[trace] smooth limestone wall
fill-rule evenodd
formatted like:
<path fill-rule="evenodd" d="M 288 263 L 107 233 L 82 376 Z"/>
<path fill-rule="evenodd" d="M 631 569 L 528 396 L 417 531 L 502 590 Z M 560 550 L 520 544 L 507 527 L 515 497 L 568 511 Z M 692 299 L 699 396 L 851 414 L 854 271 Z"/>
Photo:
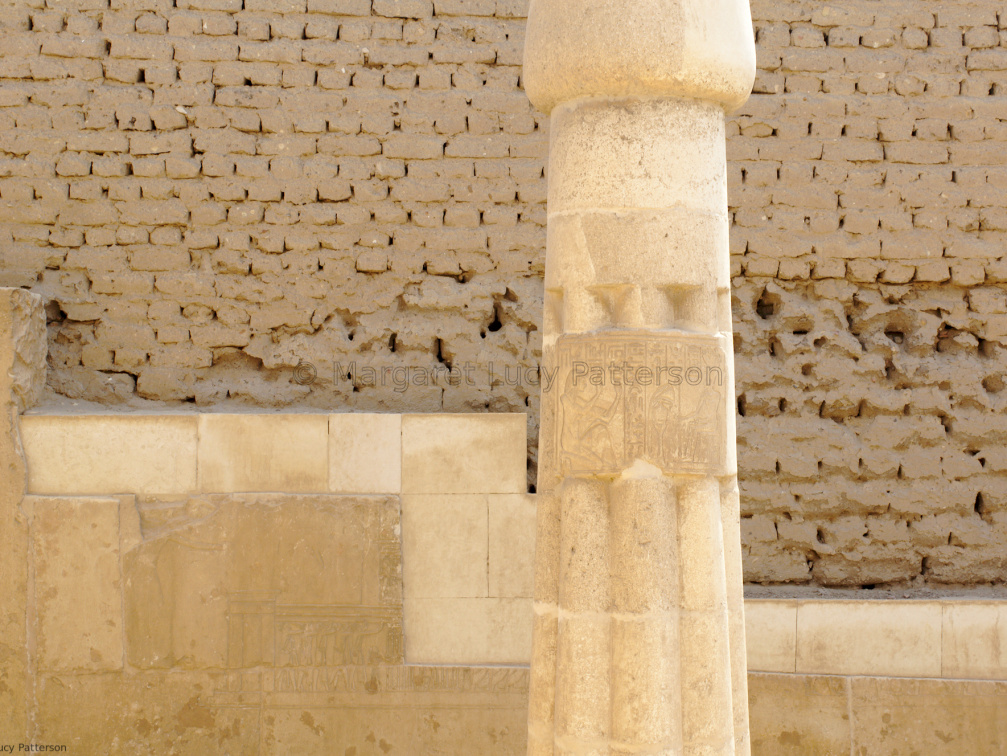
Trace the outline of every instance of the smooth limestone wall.
<path fill-rule="evenodd" d="M 69 415 L 33 410 L 19 417 L 29 491 L 19 507 L 27 521 L 28 678 L 33 686 L 26 703 L 29 740 L 66 743 L 80 752 L 271 753 L 414 753 L 434 751 L 519 756 L 525 749 L 536 496 L 524 493 L 524 417 L 520 415 L 213 415 Z M 746 603 L 752 741 L 754 754 L 808 756 L 853 752 L 995 753 L 1007 735 L 1007 609 L 1002 602 L 965 599 L 931 601 L 750 599 Z"/>

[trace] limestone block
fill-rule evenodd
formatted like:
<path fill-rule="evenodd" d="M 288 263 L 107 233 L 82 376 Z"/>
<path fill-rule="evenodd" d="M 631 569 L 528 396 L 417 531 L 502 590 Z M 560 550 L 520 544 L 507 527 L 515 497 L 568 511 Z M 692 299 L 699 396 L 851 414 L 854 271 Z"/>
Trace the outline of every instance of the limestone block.
<path fill-rule="evenodd" d="M 328 463 L 329 491 L 335 493 L 358 494 L 381 493 L 399 493 L 401 489 L 401 416 L 393 414 L 356 414 L 347 413 L 330 415 L 328 421 Z"/>
<path fill-rule="evenodd" d="M 407 598 L 405 602 L 405 659 L 408 664 L 527 664 L 531 654 L 532 603 L 529 599 L 469 598 Z"/>
<path fill-rule="evenodd" d="M 394 497 L 269 494 L 238 495 L 216 494 L 183 499 L 143 501 L 141 509 L 146 540 L 124 557 L 127 659 L 136 668 L 244 669 L 265 666 L 276 667 L 390 664 L 402 662 L 401 569 L 398 502 Z"/>
<path fill-rule="evenodd" d="M 739 107 L 747 98 L 755 78 L 755 47 L 749 3 L 739 0 L 717 0 L 708 3 L 697 0 L 607 0 L 600 2 L 557 0 L 536 0 L 529 12 L 524 61 L 524 85 L 534 106 L 548 114 L 556 104 L 582 97 L 671 97 L 717 101 L 728 107 Z"/>
<path fill-rule="evenodd" d="M 534 584 L 536 508 L 536 496 L 529 494 L 488 495 L 488 593 L 489 597 L 512 598 L 529 598 L 533 596 Z"/>
<path fill-rule="evenodd" d="M 34 566 L 34 594 L 37 623 L 35 639 L 39 670 L 59 672 L 117 670 L 123 666 L 123 641 L 122 582 L 120 572 L 120 509 L 135 508 L 132 497 L 106 498 L 51 498 L 29 497 L 24 505 L 31 514 L 31 556 Z"/>
<path fill-rule="evenodd" d="M 389 702 L 383 706 L 373 703 L 366 706 L 338 707 L 319 700 L 309 705 L 263 709 L 262 753 L 277 754 L 304 753 L 309 754 L 438 754 L 523 756 L 526 749 L 525 713 L 522 694 L 497 692 L 508 685 L 506 674 L 512 670 L 454 669 L 450 687 L 445 686 L 446 671 L 442 668 L 402 667 L 401 677 L 415 681 L 416 693 L 392 691 L 383 696 L 367 696 Z M 420 693 L 422 684 L 434 686 L 436 692 Z"/>
<path fill-rule="evenodd" d="M 802 601 L 797 608 L 797 649 L 796 672 L 801 673 L 816 673 L 910 677 L 939 677 L 941 673 L 941 606 L 938 602 L 878 601 L 826 601 Z"/>
<path fill-rule="evenodd" d="M 527 444 L 526 437 L 526 416 L 522 414 L 473 414 L 403 415 L 402 420 L 402 493 L 522 493 L 526 491 Z"/>
<path fill-rule="evenodd" d="M 27 414 L 21 417 L 21 432 L 28 472 L 27 484 L 29 493 L 79 495 L 121 493 L 150 494 L 191 492 L 196 485 L 197 417 L 189 415 L 103 415 Z"/>
<path fill-rule="evenodd" d="M 688 234 L 693 225 L 689 219 L 698 215 L 705 227 L 708 218 L 726 218 L 727 207 L 724 117 L 721 108 L 709 102 L 649 99 L 641 101 L 584 101 L 562 106 L 554 115 L 551 124 L 549 198 L 550 221 L 561 213 L 626 210 L 635 211 L 615 218 L 621 231 L 631 233 L 634 240 L 657 239 L 659 226 Z M 652 265 L 661 265 L 663 261 L 648 254 L 644 258 Z"/>
<path fill-rule="evenodd" d="M 851 729 L 849 718 L 849 702 L 848 679 L 837 677 L 750 673 L 748 680 L 752 753 L 776 756 L 827 756 L 850 753 Z"/>
<path fill-rule="evenodd" d="M 256 707 L 225 706 L 229 701 L 215 700 L 214 690 L 224 687 L 225 672 L 207 673 L 174 670 L 170 672 L 111 673 L 78 675 L 63 674 L 39 676 L 34 742 L 66 744 L 70 753 L 172 753 L 181 756 L 201 756 L 207 754 L 260 753 L 260 710 Z"/>
<path fill-rule="evenodd" d="M 487 597 L 488 529 L 487 497 L 473 494 L 431 494 L 427 495 L 406 495 L 402 497 L 403 584 L 405 598 L 462 598 Z"/>
<path fill-rule="evenodd" d="M 760 600 L 745 601 L 745 624 L 748 666 L 748 670 L 765 672 L 795 673 L 796 666 L 797 603 L 792 601 Z"/>
<path fill-rule="evenodd" d="M 238 414 L 201 414 L 199 418 L 199 447 L 198 451 L 199 489 L 206 492 L 232 492 L 277 491 L 304 493 L 325 491 L 328 486 L 328 416 L 319 414 L 270 414 L 266 415 Z"/>
<path fill-rule="evenodd" d="M 958 756 L 962 754 L 998 754 L 1007 740 L 1007 682 L 956 680 L 895 679 L 874 677 L 854 678 L 851 682 L 852 741 L 850 751 L 854 753 L 917 753 L 938 756 Z"/>
<path fill-rule="evenodd" d="M 1000 602 L 984 601 L 959 602 L 951 600 L 943 603 L 942 662 L 942 676 L 946 678 L 987 679 L 1007 679 L 1007 607 Z"/>

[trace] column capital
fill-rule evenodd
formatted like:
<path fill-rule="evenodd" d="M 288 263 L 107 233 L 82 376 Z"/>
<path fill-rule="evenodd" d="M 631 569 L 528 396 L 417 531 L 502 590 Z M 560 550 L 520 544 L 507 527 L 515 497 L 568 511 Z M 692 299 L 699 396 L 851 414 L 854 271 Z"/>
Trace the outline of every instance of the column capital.
<path fill-rule="evenodd" d="M 749 95 L 755 76 L 755 45 L 748 0 L 531 0 L 527 27 L 524 60 L 524 86 L 534 106 L 546 114 L 561 103 L 581 97 L 671 97 L 715 101 L 730 111 L 742 105 Z"/>

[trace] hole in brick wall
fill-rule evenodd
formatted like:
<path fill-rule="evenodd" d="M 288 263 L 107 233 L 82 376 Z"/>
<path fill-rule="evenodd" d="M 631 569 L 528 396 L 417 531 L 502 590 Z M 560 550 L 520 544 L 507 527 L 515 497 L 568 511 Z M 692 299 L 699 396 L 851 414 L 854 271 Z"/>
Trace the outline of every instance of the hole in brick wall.
<path fill-rule="evenodd" d="M 396 350 L 397 333 L 392 333 L 389 338 L 388 345 L 390 352 L 394 353 Z"/>
<path fill-rule="evenodd" d="M 823 468 L 823 461 L 819 460 L 817 463 L 817 468 L 819 472 L 821 472 Z"/>
<path fill-rule="evenodd" d="M 825 537 L 823 532 L 821 529 L 817 529 L 816 535 L 816 539 L 820 544 L 825 545 L 826 543 Z"/>
<path fill-rule="evenodd" d="M 897 479 L 904 479 L 904 473 L 902 465 L 899 465 L 897 472 Z"/>
<path fill-rule="evenodd" d="M 795 330 L 793 331 L 793 335 L 798 336 L 808 335 L 809 331 L 805 329 L 798 329 L 800 330 Z"/>
<path fill-rule="evenodd" d="M 995 394 L 1003 390 L 1005 384 L 1001 376 L 996 374 L 985 377 L 982 381 L 982 386 L 988 393 Z"/>
<path fill-rule="evenodd" d="M 922 575 L 926 575 L 930 568 L 929 557 L 924 557 L 922 560 L 920 574 Z"/>
<path fill-rule="evenodd" d="M 140 68 L 138 72 L 137 79 L 137 83 L 145 83 L 145 73 L 144 69 Z"/>
<path fill-rule="evenodd" d="M 498 303 L 494 305 L 494 315 L 493 319 L 487 327 L 487 331 L 494 332 L 499 331 L 503 325 L 500 318 L 500 306 Z"/>
<path fill-rule="evenodd" d="M 974 507 L 974 511 L 981 516 L 986 512 L 983 499 L 983 496 L 981 492 L 978 492 L 975 499 Z"/>
<path fill-rule="evenodd" d="M 59 303 L 55 300 L 51 300 L 46 304 L 44 309 L 47 323 L 56 323 L 63 322 L 66 318 L 66 313 L 60 308 Z"/>
<path fill-rule="evenodd" d="M 813 364 L 806 364 L 802 366 L 801 371 L 803 376 L 811 376 L 813 373 Z"/>
<path fill-rule="evenodd" d="M 779 461 L 777 460 L 775 464 L 775 470 L 776 474 L 780 474 L 781 470 L 781 466 Z M 788 517 L 789 519 L 789 514 Z"/>
<path fill-rule="evenodd" d="M 252 80 L 249 78 L 245 78 L 243 81 L 243 85 L 246 86 L 252 86 Z"/>
<path fill-rule="evenodd" d="M 875 590 L 876 586 L 876 584 L 865 584 L 861 587 L 865 590 Z"/>
<path fill-rule="evenodd" d="M 889 329 L 885 331 L 885 336 L 889 338 L 892 341 L 897 344 L 903 344 L 905 337 L 904 331 Z"/>
<path fill-rule="evenodd" d="M 775 337 L 771 337 L 769 344 L 769 352 L 771 356 L 777 356 L 778 350 L 782 355 L 782 343 Z"/>
<path fill-rule="evenodd" d="M 784 398 L 780 398 L 778 402 L 778 409 L 781 414 L 785 412 L 787 406 L 787 402 Z"/>
<path fill-rule="evenodd" d="M 746 396 L 747 395 L 743 394 L 738 397 L 737 403 L 737 407 L 739 416 L 744 417 L 746 413 L 746 409 L 747 401 Z"/>
<path fill-rule="evenodd" d="M 815 348 L 820 348 L 829 342 L 826 337 L 819 337 L 814 340 L 813 344 Z"/>
<path fill-rule="evenodd" d="M 952 427 L 953 423 L 951 418 L 945 415 L 940 415 L 940 423 L 944 426 L 946 435 L 951 435 L 952 431 Z"/>
<path fill-rule="evenodd" d="M 756 304 L 756 313 L 763 319 L 767 319 L 776 314 L 777 307 L 780 302 L 779 297 L 768 292 L 765 288 Z"/>
<path fill-rule="evenodd" d="M 453 367 L 450 359 L 448 359 L 444 353 L 444 343 L 442 339 L 438 338 L 436 340 L 436 359 L 449 370 Z"/>

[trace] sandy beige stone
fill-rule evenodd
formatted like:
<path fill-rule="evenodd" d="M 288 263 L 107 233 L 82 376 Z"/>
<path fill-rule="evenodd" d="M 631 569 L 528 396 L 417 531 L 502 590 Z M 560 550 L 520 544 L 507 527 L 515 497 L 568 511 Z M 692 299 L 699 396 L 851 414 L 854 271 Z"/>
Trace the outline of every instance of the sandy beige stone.
<path fill-rule="evenodd" d="M 123 598 L 120 568 L 120 509 L 135 508 L 132 497 L 108 498 L 54 498 L 28 497 L 24 505 L 31 514 L 31 561 L 34 573 L 34 611 L 36 618 L 35 641 L 39 671 L 54 672 L 86 671 L 91 672 L 123 669 Z"/>
<path fill-rule="evenodd" d="M 535 529 L 537 515 L 536 496 L 528 494 L 487 495 L 488 509 L 488 595 L 492 597 L 509 598 L 530 598 L 534 595 Z"/>
<path fill-rule="evenodd" d="M 410 664 L 445 664 L 454 665 L 507 664 L 525 664 L 530 657 L 533 616 L 531 599 L 467 598 L 407 598 L 404 605 L 405 617 L 405 659 Z"/>
<path fill-rule="evenodd" d="M 745 623 L 747 650 L 748 669 L 752 671 L 790 673 L 796 672 L 797 613 L 797 603 L 792 601 L 762 600 L 747 600 L 745 604 Z"/>
<path fill-rule="evenodd" d="M 432 494 L 428 495 L 406 495 L 402 497 L 403 585 L 405 598 L 484 598 L 488 596 L 488 508 L 486 496 L 469 494 Z"/>
<path fill-rule="evenodd" d="M 358 497 L 331 495 L 221 494 L 171 501 L 143 502 L 145 542 L 124 556 L 127 659 L 136 668 L 243 669 L 260 666 L 314 666 L 400 663 L 402 651 L 400 523 L 398 501 L 390 497 Z"/>
<path fill-rule="evenodd" d="M 935 602 L 879 601 L 837 601 L 802 601 L 797 608 L 797 652 L 796 669 L 798 673 L 811 673 L 914 677 L 939 677 L 941 673 L 941 644 L 942 614 L 940 604 Z"/>
<path fill-rule="evenodd" d="M 942 603 L 942 677 L 968 679 L 1007 679 L 1007 608 L 998 602 L 988 601 L 968 602 L 951 600 Z"/>
<path fill-rule="evenodd" d="M 200 490 L 207 492 L 246 492 L 259 491 L 324 492 L 328 486 L 328 416 L 319 414 L 273 414 L 269 415 L 203 414 L 199 416 L 198 482 Z"/>
<path fill-rule="evenodd" d="M 445 414 L 441 415 L 403 415 L 402 420 L 402 493 L 522 493 L 527 490 L 526 479 L 525 416 L 516 414 L 474 414 L 460 415 Z"/>
<path fill-rule="evenodd" d="M 358 414 L 347 413 L 330 415 L 328 422 L 328 461 L 329 491 L 333 493 L 359 494 L 384 493 L 399 493 L 401 489 L 401 416 L 392 414 Z"/>
<path fill-rule="evenodd" d="M 849 717 L 849 680 L 837 677 L 751 673 L 748 680 L 752 753 L 767 756 L 830 756 L 850 753 L 851 723 Z"/>
<path fill-rule="evenodd" d="M 580 97 L 672 97 L 718 101 L 729 107 L 737 107 L 747 99 L 755 76 L 755 50 L 748 4 L 723 0 L 715 4 L 701 4 L 688 0 L 627 3 L 614 0 L 589 5 L 539 1 L 530 12 L 525 55 L 526 88 L 534 105 L 547 113 L 556 105 Z"/>
<path fill-rule="evenodd" d="M 852 723 L 852 749 L 854 753 L 884 753 L 893 751 L 941 756 L 957 756 L 961 754 L 996 754 L 1007 740 L 1007 682 L 961 680 L 899 679 L 876 677 L 850 678 Z"/>
<path fill-rule="evenodd" d="M 32 739 L 37 743 L 66 744 L 70 753 L 175 753 L 181 756 L 200 756 L 208 753 L 237 754 L 258 752 L 260 747 L 260 712 L 257 706 L 222 706 L 214 700 L 214 689 L 226 686 L 224 673 L 171 672 L 40 675 L 38 683 L 38 708 Z"/>
<path fill-rule="evenodd" d="M 192 415 L 110 415 L 29 414 L 22 417 L 21 424 L 23 441 L 28 470 L 28 489 L 30 493 L 79 495 L 121 493 L 151 494 L 192 492 L 196 486 L 197 417 Z"/>

